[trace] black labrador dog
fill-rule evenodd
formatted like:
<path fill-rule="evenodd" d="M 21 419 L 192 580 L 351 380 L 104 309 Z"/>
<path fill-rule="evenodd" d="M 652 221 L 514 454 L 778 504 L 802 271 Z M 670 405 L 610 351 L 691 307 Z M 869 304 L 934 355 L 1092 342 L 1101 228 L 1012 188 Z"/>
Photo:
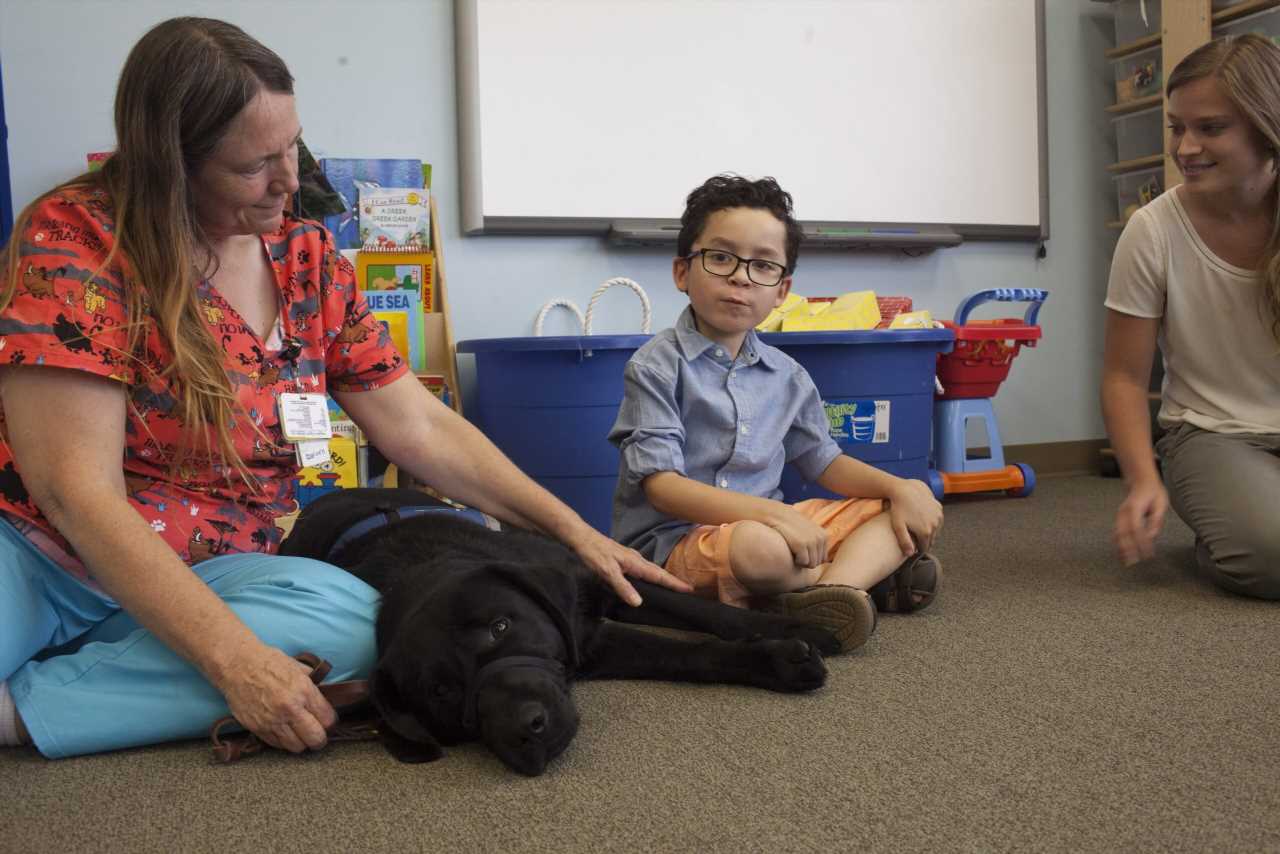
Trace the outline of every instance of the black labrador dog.
<path fill-rule="evenodd" d="M 573 678 L 621 678 L 733 683 L 789 692 L 811 691 L 823 685 L 827 673 L 821 655 L 838 651 L 837 639 L 820 627 L 791 618 L 735 608 L 637 580 L 633 582 L 645 601 L 637 608 L 628 607 L 570 549 L 547 537 L 519 529 L 491 530 L 419 492 L 405 489 L 346 489 L 326 494 L 306 507 L 279 552 L 321 559 L 344 567 L 379 590 L 383 596 L 376 625 L 378 659 L 370 681 L 371 698 L 382 719 L 382 741 L 401 762 L 428 762 L 443 756 L 442 745 L 479 740 L 513 770 L 533 777 L 566 748 L 577 731 L 579 718 L 569 693 Z M 715 636 L 690 639 L 634 628 L 627 623 L 691 630 Z"/>

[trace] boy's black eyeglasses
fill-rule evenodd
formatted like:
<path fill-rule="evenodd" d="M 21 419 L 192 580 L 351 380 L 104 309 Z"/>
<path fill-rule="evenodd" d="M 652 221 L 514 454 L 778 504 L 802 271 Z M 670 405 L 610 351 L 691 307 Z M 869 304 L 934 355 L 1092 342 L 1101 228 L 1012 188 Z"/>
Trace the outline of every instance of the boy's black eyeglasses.
<path fill-rule="evenodd" d="M 775 287 L 779 285 L 786 272 L 785 266 L 776 262 L 760 259 L 746 259 L 725 250 L 710 248 L 704 248 L 693 252 L 683 258 L 688 261 L 701 254 L 703 270 L 713 275 L 725 277 L 732 276 L 738 269 L 740 265 L 745 265 L 748 278 L 754 284 L 767 287 Z"/>

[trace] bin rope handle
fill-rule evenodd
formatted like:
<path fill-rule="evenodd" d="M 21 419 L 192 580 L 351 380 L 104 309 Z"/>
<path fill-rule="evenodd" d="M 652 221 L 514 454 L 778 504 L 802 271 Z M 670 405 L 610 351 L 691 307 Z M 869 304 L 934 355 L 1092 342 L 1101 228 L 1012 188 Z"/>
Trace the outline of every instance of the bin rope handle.
<path fill-rule="evenodd" d="M 579 307 L 571 300 L 561 298 L 550 300 L 542 306 L 536 317 L 534 325 L 534 336 L 541 336 L 545 317 L 553 308 L 562 307 L 571 311 L 577 320 L 579 328 L 585 330 L 586 321 Z"/>
<path fill-rule="evenodd" d="M 649 298 L 644 290 L 638 283 L 631 279 L 623 277 L 616 277 L 607 280 L 594 292 L 589 301 L 585 318 L 583 325 L 584 335 L 592 335 L 591 326 L 597 301 L 609 288 L 616 286 L 624 286 L 632 290 L 640 300 L 642 308 L 642 322 L 641 329 L 644 334 L 649 334 L 651 330 L 651 307 Z"/>

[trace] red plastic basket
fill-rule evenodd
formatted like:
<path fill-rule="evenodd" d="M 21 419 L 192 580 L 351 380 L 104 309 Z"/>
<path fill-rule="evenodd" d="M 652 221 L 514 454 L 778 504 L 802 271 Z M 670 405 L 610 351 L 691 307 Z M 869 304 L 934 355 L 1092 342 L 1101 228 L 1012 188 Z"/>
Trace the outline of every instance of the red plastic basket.
<path fill-rule="evenodd" d="M 876 299 L 881 319 L 876 329 L 887 329 L 892 321 L 898 314 L 912 311 L 912 298 L 903 296 L 878 296 Z"/>
<path fill-rule="evenodd" d="M 993 320 L 971 321 L 959 326 L 949 321 L 941 321 L 945 326 L 953 330 L 956 337 L 953 351 L 938 356 L 937 374 L 944 390 L 938 397 L 942 399 L 993 397 L 1001 383 L 1008 375 L 1012 362 L 1023 345 L 1033 347 L 1041 337 L 1040 325 L 1028 325 L 1022 318 L 1005 318 Z"/>

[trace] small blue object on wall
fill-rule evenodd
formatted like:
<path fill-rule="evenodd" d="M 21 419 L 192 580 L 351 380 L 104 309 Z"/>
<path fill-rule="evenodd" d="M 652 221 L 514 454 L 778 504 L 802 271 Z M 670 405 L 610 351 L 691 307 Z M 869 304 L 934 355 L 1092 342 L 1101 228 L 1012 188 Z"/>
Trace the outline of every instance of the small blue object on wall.
<path fill-rule="evenodd" d="M 4 116 L 3 88 L 2 75 L 0 75 L 0 246 L 7 240 L 13 221 L 10 190 L 7 145 L 7 127 Z"/>

